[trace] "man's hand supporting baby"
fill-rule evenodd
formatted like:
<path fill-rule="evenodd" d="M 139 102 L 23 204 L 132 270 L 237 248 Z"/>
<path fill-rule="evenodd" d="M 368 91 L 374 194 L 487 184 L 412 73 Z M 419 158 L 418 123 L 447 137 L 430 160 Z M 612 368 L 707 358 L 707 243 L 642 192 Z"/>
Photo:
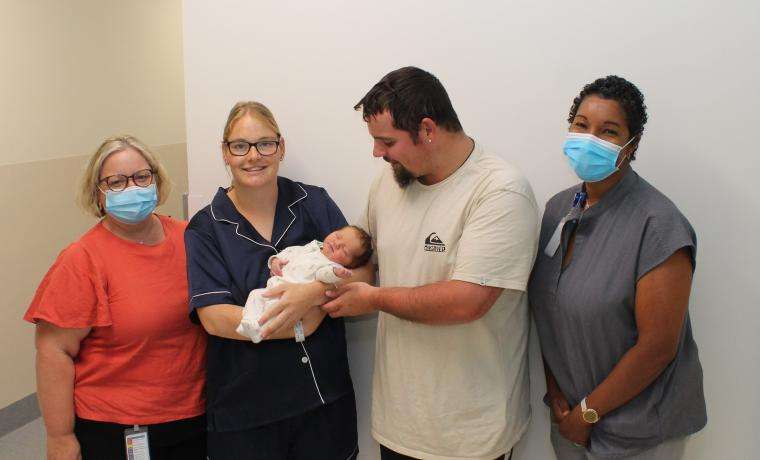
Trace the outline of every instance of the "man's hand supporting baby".
<path fill-rule="evenodd" d="M 302 318 L 306 320 L 305 316 L 311 307 L 321 311 L 319 307 L 330 299 L 325 295 L 325 291 L 335 289 L 334 285 L 315 281 L 307 284 L 285 282 L 278 286 L 266 290 L 263 295 L 268 298 L 280 298 L 279 302 L 266 310 L 260 318 L 258 323 L 262 325 L 262 337 L 266 339 L 274 334 L 279 334 L 285 331 L 291 331 L 298 320 Z M 335 267 L 334 271 L 335 275 L 345 280 L 342 284 L 358 281 L 370 282 L 374 281 L 374 265 L 370 263 L 351 271 L 341 267 Z M 277 257 L 272 259 L 272 274 L 278 261 Z M 305 335 L 309 335 L 306 322 L 304 323 Z M 280 260 L 280 270 L 283 265 Z"/>

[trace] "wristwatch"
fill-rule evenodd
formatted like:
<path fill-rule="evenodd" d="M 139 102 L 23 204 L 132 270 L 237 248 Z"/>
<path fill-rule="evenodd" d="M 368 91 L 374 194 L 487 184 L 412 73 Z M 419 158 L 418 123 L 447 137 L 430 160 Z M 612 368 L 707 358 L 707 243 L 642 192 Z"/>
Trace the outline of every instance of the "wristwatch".
<path fill-rule="evenodd" d="M 594 424 L 598 422 L 600 418 L 597 411 L 593 409 L 587 407 L 586 402 L 585 396 L 580 403 L 581 407 L 582 417 L 584 421 L 590 424 Z"/>

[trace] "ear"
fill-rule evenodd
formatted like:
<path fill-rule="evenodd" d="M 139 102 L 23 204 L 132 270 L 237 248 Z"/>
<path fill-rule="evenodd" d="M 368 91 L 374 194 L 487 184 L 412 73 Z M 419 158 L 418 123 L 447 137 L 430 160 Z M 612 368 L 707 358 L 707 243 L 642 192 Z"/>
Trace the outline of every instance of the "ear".
<path fill-rule="evenodd" d="M 228 155 L 227 150 L 226 152 L 226 147 L 224 143 L 222 143 L 221 146 L 221 150 L 223 161 L 225 165 L 225 166 L 229 166 Z"/>
<path fill-rule="evenodd" d="M 420 123 L 419 134 L 418 132 L 419 140 L 423 143 L 428 144 L 433 142 L 438 132 L 437 124 L 431 118 L 425 117 Z"/>
<path fill-rule="evenodd" d="M 633 139 L 630 143 L 626 148 L 628 150 L 628 154 L 626 156 L 626 161 L 630 162 L 634 160 L 638 149 L 641 138 L 641 132 L 640 134 L 635 135 Z"/>
<path fill-rule="evenodd" d="M 281 136 L 280 135 L 279 154 L 279 160 L 282 161 L 284 160 L 286 149 L 285 138 Z"/>
<path fill-rule="evenodd" d="M 105 210 L 105 194 L 99 191 L 99 190 L 95 193 L 97 193 L 97 202 L 99 210 L 103 217 L 106 213 Z"/>
<path fill-rule="evenodd" d="M 630 161 L 631 161 L 635 160 L 636 154 L 638 150 L 641 138 L 641 133 L 640 133 L 636 135 L 636 139 L 632 142 L 631 148 L 631 152 L 629 156 Z"/>
<path fill-rule="evenodd" d="M 633 137 L 625 147 L 619 152 L 618 157 L 616 161 L 616 167 L 621 168 L 625 165 L 629 164 L 633 160 L 635 159 L 635 154 L 638 148 L 638 144 L 640 139 L 640 135 L 638 135 Z"/>

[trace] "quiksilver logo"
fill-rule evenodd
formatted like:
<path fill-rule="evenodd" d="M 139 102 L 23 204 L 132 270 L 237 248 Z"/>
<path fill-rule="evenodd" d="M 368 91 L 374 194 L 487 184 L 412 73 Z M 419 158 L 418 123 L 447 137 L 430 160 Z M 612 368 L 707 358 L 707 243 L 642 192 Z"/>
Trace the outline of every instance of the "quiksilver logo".
<path fill-rule="evenodd" d="M 434 231 L 425 239 L 424 250 L 432 252 L 445 252 L 446 248 L 444 243 L 438 236 Z"/>

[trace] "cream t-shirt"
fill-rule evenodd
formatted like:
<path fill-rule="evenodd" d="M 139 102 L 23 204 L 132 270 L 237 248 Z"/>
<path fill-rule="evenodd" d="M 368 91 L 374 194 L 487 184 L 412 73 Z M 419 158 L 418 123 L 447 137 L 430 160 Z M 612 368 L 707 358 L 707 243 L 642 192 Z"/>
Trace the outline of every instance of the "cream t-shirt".
<path fill-rule="evenodd" d="M 432 326 L 412 322 L 381 312 L 378 321 L 372 403 L 372 434 L 378 442 L 401 454 L 424 459 L 492 459 L 503 454 L 517 442 L 527 427 L 530 417 L 527 353 L 529 326 L 526 287 L 536 252 L 539 223 L 537 205 L 530 185 L 520 172 L 500 158 L 486 153 L 476 144 L 472 153 L 463 165 L 444 181 L 427 187 L 415 181 L 403 189 L 396 184 L 390 167 L 384 169 L 371 187 L 366 210 L 358 223 L 372 236 L 379 272 L 379 286 L 413 287 L 448 280 L 460 280 L 505 289 L 487 314 L 472 323 L 443 326 Z"/>

